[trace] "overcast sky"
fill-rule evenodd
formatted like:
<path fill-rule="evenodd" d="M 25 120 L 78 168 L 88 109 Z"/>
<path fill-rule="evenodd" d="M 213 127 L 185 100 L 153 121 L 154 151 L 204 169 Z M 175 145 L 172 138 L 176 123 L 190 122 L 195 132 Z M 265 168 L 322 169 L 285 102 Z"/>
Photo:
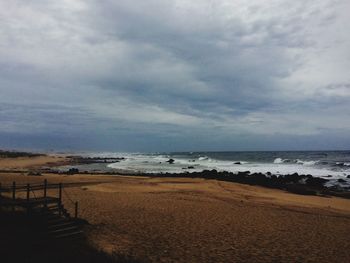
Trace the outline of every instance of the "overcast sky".
<path fill-rule="evenodd" d="M 249 0 L 145 0 L 139 1 L 125 0 L 62 0 L 58 1 L 40 0 L 0 0 L 0 148 L 23 148 L 69 150 L 148 151 L 226 150 L 283 150 L 350 149 L 350 0 Z"/>

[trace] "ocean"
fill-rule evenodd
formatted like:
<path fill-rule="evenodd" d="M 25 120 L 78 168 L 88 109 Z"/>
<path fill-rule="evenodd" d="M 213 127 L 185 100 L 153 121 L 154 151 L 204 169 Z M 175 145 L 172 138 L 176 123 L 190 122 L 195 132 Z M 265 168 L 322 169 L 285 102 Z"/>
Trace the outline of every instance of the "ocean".
<path fill-rule="evenodd" d="M 102 157 L 106 158 L 119 157 L 123 157 L 126 159 L 113 163 L 86 165 L 79 167 L 88 170 L 107 170 L 122 171 L 128 173 L 179 173 L 217 169 L 217 171 L 239 172 L 248 171 L 252 173 L 260 172 L 265 174 L 269 172 L 278 175 L 282 175 L 295 173 L 302 174 L 310 174 L 315 177 L 326 177 L 330 180 L 328 185 L 335 185 L 350 186 L 350 155 L 350 151 L 254 151 L 249 152 L 186 152 L 164 153 L 113 153 L 109 152 L 93 153 L 84 153 L 80 155 L 91 157 Z M 172 159 L 173 163 L 166 162 Z"/>

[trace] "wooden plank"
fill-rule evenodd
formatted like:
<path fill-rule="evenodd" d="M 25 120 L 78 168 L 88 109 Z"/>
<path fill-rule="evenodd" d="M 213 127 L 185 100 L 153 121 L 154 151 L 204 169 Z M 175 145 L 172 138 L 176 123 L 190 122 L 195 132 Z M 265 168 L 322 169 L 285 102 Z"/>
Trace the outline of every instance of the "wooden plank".
<path fill-rule="evenodd" d="M 4 187 L 0 182 L 0 210 L 2 206 L 11 208 L 14 212 L 16 207 L 22 207 L 28 211 L 34 210 L 41 207 L 48 207 L 53 204 L 56 206 L 56 210 L 61 217 L 63 213 L 67 218 L 71 216 L 63 207 L 62 201 L 63 195 L 63 183 L 53 184 L 48 184 L 47 179 L 45 179 L 43 184 L 36 184 L 32 185 L 28 183 L 24 185 L 18 185 L 14 181 L 11 186 Z M 48 195 L 47 189 L 54 189 L 58 189 L 58 197 L 53 197 Z M 74 217 L 77 218 L 78 216 L 78 202 L 74 202 Z M 26 192 L 25 198 L 18 197 L 15 193 L 24 191 Z M 36 197 L 34 191 L 42 190 L 44 191 L 40 193 L 44 196 Z M 8 197 L 1 195 L 1 194 L 5 192 L 13 193 Z M 78 186 L 82 184 L 67 184 L 70 186 Z M 31 197 L 30 191 L 33 192 L 33 197 Z"/>
<path fill-rule="evenodd" d="M 16 184 L 16 192 L 22 192 L 27 191 L 27 184 L 23 185 L 20 185 Z M 0 190 L 0 194 L 2 192 L 12 192 L 13 186 L 14 185 L 9 186 L 5 186 L 3 184 Z M 42 185 L 31 185 L 31 190 L 35 191 L 38 190 L 43 190 L 45 189 L 45 185 L 41 184 Z M 47 184 L 46 189 L 55 189 L 59 188 L 60 183 L 59 185 L 58 183 L 56 184 Z"/>

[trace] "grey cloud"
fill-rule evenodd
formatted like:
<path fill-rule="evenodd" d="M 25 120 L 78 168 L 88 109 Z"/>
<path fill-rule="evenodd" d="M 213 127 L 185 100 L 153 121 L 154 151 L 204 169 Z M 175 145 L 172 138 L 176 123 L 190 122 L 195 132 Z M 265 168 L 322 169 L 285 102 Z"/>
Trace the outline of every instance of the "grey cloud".
<path fill-rule="evenodd" d="M 143 148 L 147 149 L 147 140 L 154 142 L 157 138 L 172 141 L 181 141 L 184 146 L 196 137 L 205 138 L 213 143 L 204 144 L 209 148 L 223 144 L 217 141 L 231 141 L 231 146 L 240 145 L 239 138 L 249 137 L 256 142 L 265 136 L 324 136 L 325 130 L 334 136 L 350 129 L 348 123 L 342 119 L 349 113 L 349 78 L 343 68 L 350 64 L 340 56 L 348 57 L 350 38 L 346 36 L 347 28 L 339 29 L 339 25 L 346 17 L 343 10 L 349 5 L 344 1 L 280 1 L 268 3 L 257 1 L 246 2 L 218 1 L 168 1 L 152 0 L 135 3 L 128 1 L 100 1 L 90 0 L 69 2 L 40 1 L 1 3 L 0 14 L 4 23 L 0 26 L 0 77 L 1 105 L 7 105 L 0 115 L 0 132 L 6 132 L 34 134 L 39 130 L 75 135 L 85 131 L 85 136 L 108 134 L 102 141 L 118 135 L 129 139 L 141 136 Z M 330 64 L 325 62 L 332 56 L 339 58 Z M 135 129 L 144 131 L 135 134 Z"/>

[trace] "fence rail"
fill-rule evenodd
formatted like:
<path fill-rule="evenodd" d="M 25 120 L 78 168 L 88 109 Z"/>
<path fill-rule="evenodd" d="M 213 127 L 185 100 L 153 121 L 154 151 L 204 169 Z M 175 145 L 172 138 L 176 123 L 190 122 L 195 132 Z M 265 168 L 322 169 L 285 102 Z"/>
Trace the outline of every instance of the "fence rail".
<path fill-rule="evenodd" d="M 49 184 L 46 179 L 45 179 L 43 184 L 16 184 L 16 182 L 5 186 L 0 183 L 0 210 L 2 206 L 11 206 L 14 211 L 14 206 L 19 206 L 27 208 L 29 211 L 30 206 L 39 205 L 46 207 L 48 203 L 53 202 L 57 203 L 58 207 L 63 208 L 62 200 L 63 190 L 63 184 L 59 183 Z M 47 189 L 58 189 L 57 197 L 47 196 Z M 78 211 L 78 202 L 73 202 L 65 190 L 65 194 L 70 201 L 74 203 L 75 207 L 74 209 L 75 217 L 77 219 Z M 26 198 L 18 198 L 17 193 L 26 191 Z M 42 190 L 41 196 L 34 193 Z M 10 193 L 11 197 L 5 196 L 4 193 Z"/>
<path fill-rule="evenodd" d="M 27 184 L 22 184 L 18 185 L 18 184 L 7 185 L 5 186 L 0 183 L 0 193 L 12 192 L 14 188 L 15 188 L 17 192 L 22 192 L 27 191 Z M 58 184 L 46 184 L 48 185 L 40 184 L 30 184 L 30 189 L 35 190 L 54 189 L 56 189 L 60 187 L 60 183 L 56 183 Z"/>

